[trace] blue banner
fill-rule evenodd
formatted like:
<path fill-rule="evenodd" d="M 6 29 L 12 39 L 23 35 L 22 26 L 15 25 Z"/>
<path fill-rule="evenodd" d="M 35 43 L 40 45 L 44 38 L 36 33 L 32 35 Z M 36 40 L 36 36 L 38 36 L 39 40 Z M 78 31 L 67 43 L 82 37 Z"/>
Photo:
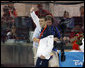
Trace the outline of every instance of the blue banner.
<path fill-rule="evenodd" d="M 61 53 L 59 53 L 59 66 L 62 67 L 82 67 L 83 66 L 84 58 L 84 52 L 65 52 L 65 54 L 66 58 L 64 62 L 61 62 Z"/>

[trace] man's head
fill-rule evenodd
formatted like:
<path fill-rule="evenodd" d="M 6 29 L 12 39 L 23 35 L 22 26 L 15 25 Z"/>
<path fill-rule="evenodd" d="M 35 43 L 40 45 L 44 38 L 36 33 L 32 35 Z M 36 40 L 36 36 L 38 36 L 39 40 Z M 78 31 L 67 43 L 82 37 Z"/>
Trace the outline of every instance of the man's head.
<path fill-rule="evenodd" d="M 65 11 L 64 12 L 64 18 L 69 18 L 69 12 Z"/>
<path fill-rule="evenodd" d="M 81 16 L 84 16 L 84 6 L 81 6 L 80 8 L 80 12 Z"/>
<path fill-rule="evenodd" d="M 51 15 L 47 15 L 45 18 L 45 20 L 48 26 L 51 26 L 53 23 L 53 17 Z"/>
<path fill-rule="evenodd" d="M 41 27 L 44 27 L 46 24 L 45 17 L 39 17 L 39 22 Z"/>
<path fill-rule="evenodd" d="M 39 22 L 41 27 L 44 27 L 46 25 L 51 26 L 53 23 L 53 19 L 51 15 L 47 15 L 46 17 L 43 16 L 39 17 Z"/>

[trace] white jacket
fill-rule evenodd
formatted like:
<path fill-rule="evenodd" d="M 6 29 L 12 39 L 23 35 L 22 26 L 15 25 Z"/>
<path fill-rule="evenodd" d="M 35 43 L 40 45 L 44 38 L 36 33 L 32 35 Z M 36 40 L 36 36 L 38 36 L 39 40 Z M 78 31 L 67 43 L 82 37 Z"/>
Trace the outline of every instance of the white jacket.
<path fill-rule="evenodd" d="M 34 37 L 39 38 L 40 32 L 41 32 L 41 28 L 39 23 L 39 19 L 37 15 L 36 15 L 34 11 L 31 13 L 30 14 L 31 16 L 34 23 L 35 23 L 36 27 L 33 34 L 32 41 Z M 38 43 L 37 42 L 33 42 L 33 46 L 37 48 L 38 47 Z"/>
<path fill-rule="evenodd" d="M 42 55 L 46 58 L 44 59 L 49 59 L 53 48 L 53 44 L 54 40 L 53 41 L 54 36 L 52 35 L 50 35 L 40 40 L 39 45 L 37 52 L 37 57 L 40 57 Z"/>

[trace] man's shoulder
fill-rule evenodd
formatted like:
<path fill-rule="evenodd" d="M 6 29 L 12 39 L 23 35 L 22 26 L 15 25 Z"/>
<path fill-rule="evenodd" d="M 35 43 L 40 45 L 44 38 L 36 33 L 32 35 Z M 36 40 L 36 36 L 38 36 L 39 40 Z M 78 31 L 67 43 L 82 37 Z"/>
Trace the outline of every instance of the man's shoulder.
<path fill-rule="evenodd" d="M 40 30 L 37 26 L 34 31 L 34 33 L 38 33 L 37 34 L 41 32 L 41 28 Z"/>

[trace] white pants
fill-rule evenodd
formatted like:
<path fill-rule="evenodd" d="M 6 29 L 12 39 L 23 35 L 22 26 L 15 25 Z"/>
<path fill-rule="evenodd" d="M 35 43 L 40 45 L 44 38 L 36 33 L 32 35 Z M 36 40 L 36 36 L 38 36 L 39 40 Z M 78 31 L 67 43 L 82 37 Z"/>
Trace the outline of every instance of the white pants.
<path fill-rule="evenodd" d="M 34 65 L 36 65 L 37 56 L 36 58 L 37 51 L 37 48 L 35 47 L 33 47 L 33 51 L 34 57 Z"/>
<path fill-rule="evenodd" d="M 49 61 L 49 66 L 47 67 L 59 67 L 59 62 L 58 53 L 54 51 L 52 51 L 53 55 L 53 59 L 52 57 Z M 37 48 L 35 47 L 33 47 L 34 60 L 34 65 L 36 65 L 37 57 L 36 56 L 37 52 Z"/>

